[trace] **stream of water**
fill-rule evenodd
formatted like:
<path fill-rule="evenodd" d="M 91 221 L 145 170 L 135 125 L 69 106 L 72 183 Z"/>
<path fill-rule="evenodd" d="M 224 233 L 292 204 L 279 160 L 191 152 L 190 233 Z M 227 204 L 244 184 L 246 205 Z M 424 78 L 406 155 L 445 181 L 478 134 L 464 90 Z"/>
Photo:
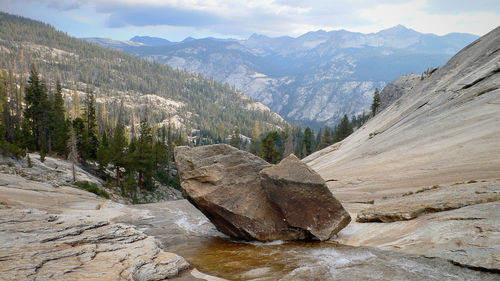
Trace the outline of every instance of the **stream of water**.
<path fill-rule="evenodd" d="M 276 241 L 267 243 L 238 241 L 221 234 L 202 214 L 184 200 L 139 206 L 148 209 L 152 216 L 147 219 L 134 223 L 146 233 L 154 236 L 161 240 L 165 250 L 179 254 L 188 260 L 192 266 L 204 273 L 231 280 L 363 280 L 497 280 L 498 275 L 473 270 L 454 265 L 447 261 L 435 258 L 434 259 L 365 247 L 354 247 L 342 245 L 332 242 L 292 242 Z"/>

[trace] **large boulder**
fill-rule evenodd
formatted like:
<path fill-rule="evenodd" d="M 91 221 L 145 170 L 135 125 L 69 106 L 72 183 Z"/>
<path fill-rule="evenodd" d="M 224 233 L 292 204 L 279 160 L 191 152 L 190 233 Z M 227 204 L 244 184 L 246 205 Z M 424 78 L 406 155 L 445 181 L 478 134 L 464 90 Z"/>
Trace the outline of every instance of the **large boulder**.
<path fill-rule="evenodd" d="M 282 217 L 289 225 L 309 231 L 312 235 L 321 240 L 326 240 L 349 224 L 351 220 L 350 216 L 337 199 L 333 197 L 325 182 L 319 174 L 314 171 L 292 154 L 283 160 L 277 165 L 265 168 L 260 173 L 262 185 L 267 192 L 271 201 L 279 208 Z"/>
<path fill-rule="evenodd" d="M 296 240 L 316 237 L 321 240 L 326 240 L 339 231 L 350 222 L 350 218 L 341 205 L 330 193 L 321 177 L 292 155 L 276 166 L 272 166 L 260 158 L 225 144 L 219 144 L 194 148 L 184 147 L 175 147 L 175 157 L 182 186 L 187 199 L 210 219 L 218 230 L 231 236 L 247 240 Z"/>
<path fill-rule="evenodd" d="M 175 158 L 182 186 L 187 199 L 210 219 L 219 231 L 231 236 L 247 240 L 259 240 L 263 241 L 278 240 L 289 240 L 304 239 L 307 235 L 306 231 L 289 226 L 281 217 L 278 211 L 274 209 L 265 191 L 262 187 L 259 172 L 263 169 L 270 166 L 266 161 L 249 153 L 224 144 L 192 148 L 186 147 L 175 147 Z"/>

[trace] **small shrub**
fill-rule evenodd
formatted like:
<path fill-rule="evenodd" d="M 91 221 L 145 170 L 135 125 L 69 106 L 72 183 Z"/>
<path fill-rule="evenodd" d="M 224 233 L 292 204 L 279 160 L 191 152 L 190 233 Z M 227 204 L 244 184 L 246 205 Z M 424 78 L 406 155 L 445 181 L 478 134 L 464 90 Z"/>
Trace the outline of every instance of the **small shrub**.
<path fill-rule="evenodd" d="M 429 190 L 440 188 L 440 186 L 438 185 L 432 185 L 434 186 L 423 188 L 421 189 L 416 191 L 415 193 L 419 193 Z"/>
<path fill-rule="evenodd" d="M 18 146 L 9 142 L 1 140 L 0 141 L 0 150 L 3 156 L 11 156 L 17 158 L 21 158 L 25 156 L 26 155 L 26 151 Z"/>
<path fill-rule="evenodd" d="M 466 183 L 472 184 L 470 183 L 477 183 L 477 181 L 475 180 L 471 180 Z"/>
<path fill-rule="evenodd" d="M 10 167 L 14 167 L 15 165 L 11 162 L 7 162 L 7 165 Z"/>
<path fill-rule="evenodd" d="M 75 185 L 80 188 L 89 192 L 91 192 L 101 197 L 103 197 L 107 199 L 110 199 L 110 196 L 108 192 L 104 190 L 99 189 L 96 185 L 92 184 L 87 181 L 78 181 L 80 182 L 75 182 Z"/>

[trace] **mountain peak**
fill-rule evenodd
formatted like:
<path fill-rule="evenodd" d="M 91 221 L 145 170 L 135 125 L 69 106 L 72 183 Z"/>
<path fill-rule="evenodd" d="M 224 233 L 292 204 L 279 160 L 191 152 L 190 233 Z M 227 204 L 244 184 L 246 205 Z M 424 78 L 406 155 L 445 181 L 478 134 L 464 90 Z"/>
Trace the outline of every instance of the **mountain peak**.
<path fill-rule="evenodd" d="M 255 33 L 254 33 L 246 40 L 259 40 L 257 39 L 269 38 L 266 36 L 261 34 Z"/>
<path fill-rule="evenodd" d="M 184 43 L 197 40 L 197 39 L 190 36 L 188 37 L 187 37 L 183 40 L 180 42 Z"/>
<path fill-rule="evenodd" d="M 412 29 L 406 27 L 403 25 L 399 24 L 397 25 L 380 31 L 376 34 L 387 35 L 406 34 L 419 34 L 418 32 Z"/>
<path fill-rule="evenodd" d="M 399 24 L 392 27 L 380 30 L 379 33 L 386 33 L 390 32 L 393 33 L 398 32 L 412 30 L 408 28 L 401 24 Z"/>

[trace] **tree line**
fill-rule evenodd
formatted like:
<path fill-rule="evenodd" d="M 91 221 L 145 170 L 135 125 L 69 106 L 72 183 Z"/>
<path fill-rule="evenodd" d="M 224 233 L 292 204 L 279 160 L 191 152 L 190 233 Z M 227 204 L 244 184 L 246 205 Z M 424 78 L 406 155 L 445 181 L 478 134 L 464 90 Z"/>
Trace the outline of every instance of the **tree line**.
<path fill-rule="evenodd" d="M 124 124 L 125 110 L 122 102 L 118 111 L 116 121 L 111 123 L 104 114 L 105 110 L 98 111 L 94 90 L 88 85 L 82 105 L 78 96 L 78 92 L 74 90 L 71 110 L 67 110 L 60 79 L 56 80 L 54 90 L 50 88 L 37 71 L 36 67 L 32 64 L 29 77 L 25 83 L 21 74 L 19 78 L 10 71 L 0 70 L 0 147 L 4 153 L 20 157 L 26 156 L 26 151 L 38 151 L 42 162 L 47 154 L 67 158 L 86 167 L 91 167 L 94 162 L 98 167 L 96 173 L 107 179 L 109 184 L 119 187 L 123 196 L 127 196 L 134 202 L 143 190 L 153 191 L 157 183 L 168 185 L 178 185 L 178 179 L 172 175 L 173 147 L 187 144 L 193 146 L 226 142 L 237 148 L 249 151 L 271 163 L 277 163 L 283 158 L 293 153 L 302 159 L 314 152 L 344 139 L 369 119 L 370 115 L 363 113 L 350 119 L 345 115 L 337 126 L 332 128 L 326 126 L 317 132 L 307 126 L 304 130 L 299 126 L 288 126 L 280 131 L 262 132 L 260 121 L 254 122 L 251 138 L 245 138 L 236 125 L 230 138 L 213 138 L 210 131 L 203 129 L 197 131 L 197 136 L 193 138 L 184 138 L 182 132 L 174 130 L 171 125 L 159 127 L 148 121 L 147 116 L 141 120 L 137 133 L 133 115 L 129 128 Z M 378 106 L 374 104 L 372 116 Z M 377 89 L 374 96 L 378 96 Z"/>
<path fill-rule="evenodd" d="M 341 141 L 353 133 L 354 130 L 360 127 L 372 117 L 376 115 L 380 106 L 380 94 L 378 88 L 376 88 L 373 95 L 373 99 L 371 107 L 371 112 L 368 114 L 363 111 L 361 114 L 353 116 L 349 119 L 345 113 L 338 125 L 332 128 L 328 126 L 319 129 L 317 133 L 309 127 L 302 129 L 300 125 L 292 127 L 288 126 L 283 131 L 272 131 L 265 134 L 261 133 L 258 121 L 255 121 L 251 140 L 244 140 L 237 127 L 233 131 L 233 133 L 229 139 L 229 144 L 240 149 L 246 150 L 264 159 L 270 163 L 277 163 L 287 156 L 293 153 L 300 158 L 304 158 L 311 154 L 328 146 Z"/>
<path fill-rule="evenodd" d="M 265 133 L 261 133 L 258 120 L 254 124 L 251 140 L 245 140 L 236 127 L 228 141 L 230 145 L 243 150 L 246 150 L 262 158 L 270 163 L 278 163 L 280 160 L 293 153 L 301 159 L 313 153 L 337 142 L 341 141 L 351 134 L 354 130 L 362 125 L 369 119 L 370 115 L 363 113 L 357 116 L 352 116 L 350 120 L 345 114 L 338 125 L 332 128 L 328 126 L 321 128 L 316 132 L 308 126 L 304 129 L 300 126 L 287 126 L 284 130 Z"/>
<path fill-rule="evenodd" d="M 124 123 L 130 125 L 131 110 L 138 116 L 146 116 L 151 123 L 160 123 L 168 118 L 165 108 L 153 102 L 142 98 L 146 93 L 184 104 L 176 109 L 176 114 L 182 119 L 189 133 L 191 128 L 202 128 L 210 133 L 211 138 L 223 141 L 231 132 L 232 126 L 238 125 L 243 134 L 250 135 L 254 121 L 259 120 L 266 130 L 272 130 L 286 123 L 274 117 L 272 112 L 252 110 L 250 105 L 255 102 L 236 91 L 228 84 L 222 84 L 210 78 L 175 69 L 167 65 L 142 59 L 120 51 L 108 49 L 71 37 L 47 24 L 0 12 L 0 49 L 2 54 L 0 58 L 0 68 L 13 70 L 16 75 L 27 75 L 29 71 L 26 66 L 35 63 L 40 74 L 52 78 L 59 77 L 64 88 L 85 92 L 89 86 L 94 87 L 99 98 L 109 101 L 100 105 L 97 109 L 98 113 L 102 109 L 108 113 L 108 119 L 115 123 L 121 108 L 119 102 L 113 102 L 125 98 L 140 106 L 123 108 L 129 113 L 122 115 Z"/>
<path fill-rule="evenodd" d="M 142 120 L 136 134 L 134 124 L 127 130 L 123 119 L 123 102 L 116 123 L 112 124 L 104 117 L 98 118 L 95 95 L 91 87 L 87 88 L 83 103 L 80 107 L 79 99 L 73 99 L 72 115 L 66 109 L 61 83 L 58 78 L 54 89 L 50 91 L 35 67 L 31 66 L 30 75 L 24 86 L 11 71 L 0 70 L 0 147 L 3 153 L 18 157 L 28 157 L 28 163 L 32 162 L 26 152 L 38 150 L 42 163 L 47 154 L 67 158 L 90 169 L 94 162 L 97 166 L 96 173 L 107 179 L 109 184 L 119 187 L 122 195 L 130 197 L 134 202 L 143 190 L 153 191 L 158 183 L 169 185 L 178 185 L 178 179 L 171 175 L 173 156 L 172 148 L 177 145 L 184 145 L 185 141 L 180 133 L 169 126 L 156 127 L 148 123 L 147 119 Z"/>

